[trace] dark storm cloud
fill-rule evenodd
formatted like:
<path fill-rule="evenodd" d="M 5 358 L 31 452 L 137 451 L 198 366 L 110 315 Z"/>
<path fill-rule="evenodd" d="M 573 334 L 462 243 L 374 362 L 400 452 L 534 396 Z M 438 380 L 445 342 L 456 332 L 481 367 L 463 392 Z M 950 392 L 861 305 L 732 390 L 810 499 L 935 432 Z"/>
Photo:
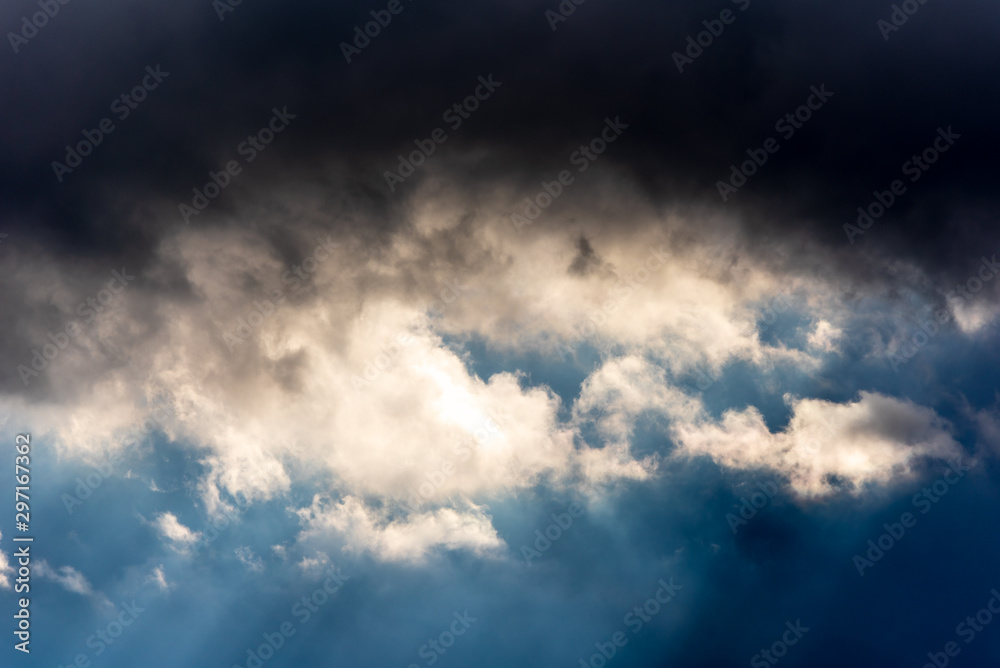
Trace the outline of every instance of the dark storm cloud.
<path fill-rule="evenodd" d="M 857 242 L 858 246 L 888 248 L 942 269 L 974 246 L 995 206 L 996 98 L 988 85 L 1000 76 L 995 29 L 1000 12 L 987 2 L 927 3 L 886 41 L 876 23 L 890 16 L 891 6 L 857 2 L 802 5 L 795 3 L 584 3 L 552 30 L 544 12 L 557 9 L 557 2 L 486 3 L 470 7 L 403 0 L 400 11 L 348 64 L 341 48 L 385 3 L 263 5 L 244 2 L 222 16 L 206 0 L 161 6 L 119 2 L 65 5 L 28 43 L 3 58 L 6 99 L 0 168 L 7 227 L 26 227 L 63 251 L 104 253 L 149 248 L 161 226 L 181 224 L 180 216 L 151 223 L 150 201 L 185 202 L 236 154 L 242 140 L 266 126 L 275 106 L 298 116 L 211 207 L 226 212 L 230 196 L 287 179 L 310 181 L 345 193 L 365 208 L 385 212 L 386 201 L 406 194 L 409 181 L 390 194 L 382 174 L 440 127 L 449 137 L 430 159 L 454 181 L 503 178 L 533 192 L 542 178 L 553 179 L 572 151 L 598 134 L 605 117 L 620 115 L 631 129 L 603 158 L 643 185 L 649 198 L 664 203 L 705 203 L 738 213 L 758 232 L 804 235 L 841 250 L 850 265 L 862 257 L 841 228 L 900 176 L 901 164 L 932 142 L 939 127 L 952 126 L 963 138 Z M 116 128 L 60 185 L 50 164 L 107 116 Z M 781 147 L 724 205 L 715 184 L 772 136 Z M 111 109 L 112 101 L 142 82 L 146 66 L 158 66 L 170 75 L 121 121 Z M 492 74 L 502 85 L 454 130 L 441 116 L 476 91 L 477 77 Z M 674 58 L 726 9 L 733 21 L 680 74 Z M 806 102 L 814 85 L 834 94 L 788 139 L 774 125 Z M 489 150 L 476 164 L 448 169 L 450 161 L 475 147 Z M 25 1 L 5 10 L 8 26 L 38 7 Z M 347 178 L 332 181 L 324 171 L 333 162 Z M 952 248 L 947 258 L 938 251 L 943 240 Z"/>

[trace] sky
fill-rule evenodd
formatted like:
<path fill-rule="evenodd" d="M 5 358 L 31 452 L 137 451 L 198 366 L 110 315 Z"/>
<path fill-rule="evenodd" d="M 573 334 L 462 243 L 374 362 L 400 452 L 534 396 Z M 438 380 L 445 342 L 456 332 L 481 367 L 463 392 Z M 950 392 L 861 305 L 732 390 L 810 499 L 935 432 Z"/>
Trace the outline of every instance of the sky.
<path fill-rule="evenodd" d="M 0 606 L 5 624 L 0 666 L 289 668 L 295 666 L 629 668 L 744 666 L 994 666 L 1000 657 L 1000 539 L 992 529 L 1000 520 L 1000 295 L 998 289 L 1000 6 L 984 0 L 873 2 L 513 0 L 477 3 L 412 0 L 337 3 L 186 0 L 170 3 L 14 0 L 0 9 L 5 45 L 0 47 L 0 440 L 9 445 L 0 461 Z"/>

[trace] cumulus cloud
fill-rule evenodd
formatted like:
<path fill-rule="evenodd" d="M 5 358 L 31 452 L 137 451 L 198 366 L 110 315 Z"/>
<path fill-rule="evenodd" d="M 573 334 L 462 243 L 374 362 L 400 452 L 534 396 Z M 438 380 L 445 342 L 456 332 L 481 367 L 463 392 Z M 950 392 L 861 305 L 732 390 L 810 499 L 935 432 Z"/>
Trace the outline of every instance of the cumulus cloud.
<path fill-rule="evenodd" d="M 953 459 L 960 457 L 962 449 L 952 436 L 950 425 L 930 409 L 877 393 L 861 392 L 857 401 L 841 405 L 817 399 L 790 399 L 792 416 L 787 428 L 775 434 L 768 429 L 759 411 L 752 407 L 739 411 L 727 411 L 718 423 L 702 422 L 677 426 L 674 433 L 683 451 L 692 455 L 707 455 L 727 466 L 739 468 L 767 468 L 778 472 L 789 479 L 792 490 L 803 496 L 821 496 L 844 490 L 859 492 L 869 485 L 882 484 L 912 475 L 920 461 L 930 458 Z"/>
<path fill-rule="evenodd" d="M 753 254 L 733 221 L 704 213 L 662 213 L 628 199 L 629 235 L 605 225 L 605 214 L 580 206 L 575 224 L 557 229 L 537 225 L 518 234 L 500 215 L 514 201 L 505 189 L 471 203 L 445 184 L 416 191 L 407 221 L 375 243 L 348 227 L 304 279 L 289 269 L 315 253 L 326 233 L 311 222 L 322 207 L 312 194 L 287 203 L 291 224 L 278 232 L 267 225 L 236 230 L 224 223 L 166 233 L 117 305 L 87 328 L 80 347 L 70 347 L 52 362 L 51 378 L 89 379 L 33 402 L 10 400 L 71 454 L 85 458 L 124 447 L 124 435 L 145 417 L 133 397 L 169 397 L 170 410 L 156 425 L 170 440 L 192 446 L 205 470 L 196 487 L 209 515 L 222 512 L 230 495 L 263 502 L 287 494 L 296 480 L 306 480 L 342 502 L 310 523 L 343 533 L 352 546 L 394 559 L 420 559 L 436 546 L 459 546 L 482 552 L 496 545 L 485 514 L 468 510 L 541 482 L 591 492 L 625 481 L 649 481 L 664 464 L 663 453 L 635 457 L 632 445 L 636 419 L 647 413 L 669 417 L 669 435 L 681 453 L 709 455 L 730 467 L 767 466 L 783 471 L 801 494 L 827 494 L 844 481 L 853 488 L 909 471 L 915 458 L 949 451 L 944 428 L 916 407 L 872 394 L 850 405 L 857 414 L 879 410 L 906 415 L 913 434 L 887 430 L 873 418 L 813 458 L 798 443 L 812 429 L 809 414 L 840 415 L 837 409 L 798 400 L 789 429 L 772 434 L 755 408 L 726 413 L 721 421 L 709 420 L 701 401 L 678 388 L 678 379 L 700 368 L 718 371 L 737 361 L 764 375 L 778 368 L 814 373 L 843 339 L 841 328 L 850 316 L 837 281 Z M 573 368 L 584 342 L 606 351 L 602 364 L 586 373 L 579 397 L 572 405 L 516 368 L 479 377 L 462 345 L 481 340 L 491 351 L 513 355 L 539 354 Z M 761 305 L 781 293 L 806 322 L 814 322 L 803 350 L 758 333 Z M 153 523 L 178 551 L 199 537 L 166 512 Z M 79 297 L 67 272 L 45 278 L 58 294 L 57 309 L 70 308 Z M 384 501 L 410 510 L 389 522 L 359 499 Z M 704 216 L 705 233 L 690 233 L 690 216 Z M 593 422 L 599 441 L 590 443 L 583 428 Z"/>
<path fill-rule="evenodd" d="M 154 522 L 154 526 L 160 535 L 167 539 L 175 549 L 182 551 L 188 548 L 198 540 L 200 536 L 200 532 L 195 532 L 183 525 L 173 513 L 169 512 L 165 512 L 158 516 Z"/>
<path fill-rule="evenodd" d="M 913 474 L 920 460 L 958 458 L 963 451 L 951 434 L 951 425 L 928 408 L 873 392 L 861 392 L 857 400 L 843 405 L 823 400 L 786 397 L 792 415 L 785 429 L 772 433 L 757 407 L 725 411 L 717 421 L 708 414 L 700 399 L 669 386 L 662 369 L 636 356 L 608 362 L 586 382 L 577 407 L 587 410 L 601 431 L 619 440 L 628 436 L 636 417 L 645 410 L 668 419 L 667 432 L 676 445 L 675 456 L 707 456 L 725 466 L 738 469 L 768 469 L 785 477 L 796 494 L 807 497 L 825 496 L 840 491 L 861 492 L 866 486 L 885 483 Z"/>
<path fill-rule="evenodd" d="M 837 351 L 837 342 L 843 335 L 843 331 L 838 328 L 826 320 L 821 320 L 816 323 L 814 328 L 808 333 L 808 344 L 813 347 L 821 350 L 825 352 Z"/>
<path fill-rule="evenodd" d="M 387 513 L 366 505 L 360 499 L 348 496 L 338 503 L 328 503 L 317 496 L 311 506 L 297 511 L 305 529 L 303 539 L 330 531 L 344 537 L 346 550 L 357 553 L 369 553 L 379 559 L 392 562 L 422 563 L 435 549 L 466 550 L 480 556 L 496 555 L 504 544 L 492 526 L 491 518 L 474 505 L 463 511 L 447 508 L 412 515 L 404 521 L 387 518 Z"/>

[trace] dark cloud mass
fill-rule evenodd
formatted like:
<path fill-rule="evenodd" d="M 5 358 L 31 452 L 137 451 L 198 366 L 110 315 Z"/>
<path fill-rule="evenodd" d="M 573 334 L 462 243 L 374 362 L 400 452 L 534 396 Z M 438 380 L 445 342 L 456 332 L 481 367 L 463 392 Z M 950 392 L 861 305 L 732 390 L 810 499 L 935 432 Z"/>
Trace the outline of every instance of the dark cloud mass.
<path fill-rule="evenodd" d="M 575 0 L 309 2 L 16 0 L 0 8 L 0 315 L 0 439 L 31 433 L 31 654 L 7 633 L 0 666 L 592 666 L 991 666 L 1000 658 L 997 461 L 1000 444 L 997 223 L 1000 212 L 1000 6 L 988 0 L 627 2 Z M 12 500 L 0 507 L 0 602 L 5 616 L 18 610 L 15 514 Z M 13 488 L 14 447 L 0 466 Z"/>

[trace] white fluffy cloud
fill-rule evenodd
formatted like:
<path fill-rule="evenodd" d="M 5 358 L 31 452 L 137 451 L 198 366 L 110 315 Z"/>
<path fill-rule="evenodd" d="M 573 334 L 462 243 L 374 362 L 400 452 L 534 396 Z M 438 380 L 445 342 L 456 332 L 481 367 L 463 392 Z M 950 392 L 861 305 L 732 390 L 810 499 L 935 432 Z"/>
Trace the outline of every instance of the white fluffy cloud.
<path fill-rule="evenodd" d="M 183 550 L 190 546 L 198 540 L 200 533 L 194 531 L 183 525 L 173 513 L 165 512 L 157 517 L 153 524 L 160 535 L 169 540 L 176 549 Z"/>
<path fill-rule="evenodd" d="M 816 399 L 787 398 L 792 414 L 787 427 L 777 432 L 770 431 L 758 409 L 728 410 L 716 421 L 706 412 L 700 400 L 669 386 L 660 368 L 635 356 L 608 362 L 588 379 L 578 404 L 603 432 L 618 440 L 626 438 L 636 417 L 645 411 L 665 416 L 669 425 L 666 431 L 677 446 L 676 456 L 708 456 L 724 466 L 739 469 L 769 469 L 787 478 L 792 489 L 801 496 L 821 496 L 844 490 L 859 492 L 867 485 L 882 484 L 913 473 L 917 464 L 924 458 L 959 458 L 962 449 L 950 434 L 950 425 L 932 410 L 909 402 L 870 392 L 861 392 L 858 400 L 843 405 Z"/>
<path fill-rule="evenodd" d="M 368 553 L 386 561 L 417 563 L 424 561 L 432 550 L 438 548 L 468 550 L 480 556 L 496 555 L 503 544 L 492 525 L 490 517 L 474 506 L 461 511 L 449 508 L 410 515 L 405 521 L 389 519 L 386 514 L 364 504 L 361 500 L 350 496 L 337 503 L 328 503 L 317 496 L 311 506 L 297 511 L 305 527 L 304 540 L 332 532 L 345 538 L 345 549 L 357 553 Z"/>
<path fill-rule="evenodd" d="M 847 405 L 812 399 L 791 401 L 792 417 L 787 427 L 778 433 L 770 432 L 756 408 L 726 412 L 718 423 L 703 422 L 677 426 L 674 433 L 683 451 L 691 455 L 703 454 L 733 468 L 769 468 L 789 478 L 791 488 L 803 496 L 821 496 L 844 489 L 859 493 L 866 485 L 881 484 L 913 474 L 919 461 L 927 458 L 946 459 L 960 457 L 961 447 L 951 436 L 949 425 L 930 409 L 876 393 L 862 392 L 858 400 Z"/>
<path fill-rule="evenodd" d="M 314 254 L 320 229 L 296 222 L 279 245 L 270 233 L 224 226 L 187 227 L 163 238 L 137 279 L 45 372 L 60 383 L 47 401 L 4 401 L 71 455 L 92 461 L 125 448 L 149 412 L 136 404 L 161 397 L 169 407 L 155 427 L 195 452 L 207 471 L 198 488 L 209 513 L 218 513 L 233 494 L 258 502 L 285 495 L 296 481 L 308 481 L 345 500 L 321 512 L 312 506 L 306 525 L 343 533 L 354 548 L 394 559 L 421 559 L 435 544 L 487 552 L 499 541 L 485 514 L 470 509 L 542 481 L 592 492 L 620 481 L 649 479 L 664 461 L 632 456 L 632 424 L 647 410 L 669 416 L 671 436 L 681 452 L 710 455 L 728 466 L 768 466 L 783 471 L 802 494 L 828 493 L 833 475 L 858 486 L 908 471 L 916 457 L 949 453 L 955 446 L 931 412 L 872 393 L 842 408 L 809 400 L 796 401 L 788 429 L 772 434 L 752 407 L 709 421 L 700 402 L 674 386 L 674 379 L 702 366 L 715 372 L 736 359 L 767 372 L 778 365 L 814 371 L 835 348 L 847 315 L 836 286 L 810 272 L 768 264 L 746 251 L 735 227 L 707 219 L 705 237 L 690 236 L 676 218 L 630 205 L 628 234 L 606 224 L 608 213 L 583 210 L 572 234 L 538 224 L 518 234 L 501 215 L 508 202 L 479 203 L 494 213 L 467 214 L 467 207 L 445 205 L 449 196 L 414 198 L 409 222 L 375 245 L 359 231 L 345 234 L 306 278 L 290 280 L 288 244 Z M 493 352 L 573 357 L 582 340 L 609 352 L 572 407 L 517 370 L 478 377 L 460 344 L 471 337 Z M 763 303 L 783 294 L 813 327 L 805 350 L 762 343 L 756 329 Z M 67 318 L 89 288 L 55 272 L 44 279 Z M 815 416 L 848 423 L 818 456 L 808 456 L 801 443 L 813 434 Z M 180 550 L 198 537 L 166 512 L 156 519 L 157 530 Z M 291 207 L 290 219 L 312 219 L 319 207 L 307 198 Z M 407 510 L 389 522 L 374 510 L 373 498 Z M 602 442 L 586 443 L 581 427 L 592 419 Z"/>

